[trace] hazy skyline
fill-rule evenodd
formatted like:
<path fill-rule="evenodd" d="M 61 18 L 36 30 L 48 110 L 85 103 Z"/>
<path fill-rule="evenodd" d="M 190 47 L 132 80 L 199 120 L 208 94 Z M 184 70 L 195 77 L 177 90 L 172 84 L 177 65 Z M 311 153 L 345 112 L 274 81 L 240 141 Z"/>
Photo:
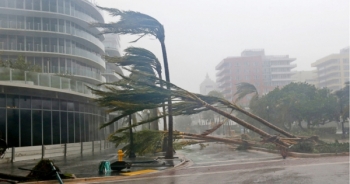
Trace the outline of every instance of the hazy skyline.
<path fill-rule="evenodd" d="M 167 47 L 171 82 L 192 92 L 199 92 L 199 84 L 204 80 L 207 73 L 215 82 L 215 66 L 226 57 L 237 56 L 245 49 L 264 49 L 266 55 L 286 55 L 297 60 L 292 63 L 298 64 L 296 70 L 311 70 L 311 63 L 330 54 L 339 53 L 340 49 L 349 46 L 349 0 L 312 0 L 306 1 L 286 0 L 282 1 L 274 0 L 257 1 L 251 0 L 242 1 L 226 0 L 215 1 L 211 0 L 196 1 L 192 0 L 182 1 L 158 0 L 96 0 L 96 4 L 105 7 L 136 11 L 152 16 L 165 26 L 165 42 Z M 130 46 L 143 47 L 153 52 L 162 61 L 160 43 L 153 37 L 146 37 L 135 43 L 129 44 L 136 37 L 128 36 L 121 36 L 121 51 Z M 106 22 L 116 21 L 116 19 L 109 16 L 105 13 Z"/>

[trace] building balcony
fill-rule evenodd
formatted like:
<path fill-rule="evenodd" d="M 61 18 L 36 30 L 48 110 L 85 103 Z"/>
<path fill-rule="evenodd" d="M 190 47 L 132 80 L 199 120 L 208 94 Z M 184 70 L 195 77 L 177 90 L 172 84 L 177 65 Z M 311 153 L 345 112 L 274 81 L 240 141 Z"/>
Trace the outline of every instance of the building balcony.
<path fill-rule="evenodd" d="M 297 73 L 296 71 L 271 71 L 271 73 L 270 71 L 271 75 L 275 75 L 286 74 L 293 75 Z"/>
<path fill-rule="evenodd" d="M 64 49 L 64 47 L 60 47 L 54 46 L 52 48 L 47 45 L 43 45 L 41 49 L 41 45 L 36 45 L 39 47 L 35 48 L 31 48 L 27 51 L 25 51 L 24 46 L 20 44 L 18 45 L 14 43 L 7 46 L 5 47 L 0 41 L 0 51 L 4 52 L 8 55 L 12 55 L 19 56 L 17 55 L 29 56 L 33 56 L 54 57 L 65 57 L 82 61 L 88 65 L 98 69 L 105 70 L 106 66 L 105 61 L 99 55 L 77 48 L 71 48 L 69 51 Z"/>
<path fill-rule="evenodd" d="M 91 92 L 91 91 L 87 86 L 98 89 L 97 87 L 91 84 L 82 81 L 76 80 L 69 78 L 56 75 L 48 73 L 39 73 L 20 70 L 0 67 L 0 81 L 1 85 L 6 85 L 22 87 L 37 88 L 43 87 L 42 89 L 50 90 L 54 91 L 59 90 L 59 91 L 74 92 L 79 93 L 83 95 L 91 97 L 96 97 Z"/>
<path fill-rule="evenodd" d="M 39 37 L 56 38 L 69 39 L 70 41 L 74 41 L 79 43 L 91 49 L 91 50 L 95 50 L 98 52 L 103 53 L 105 52 L 105 48 L 103 44 L 100 40 L 95 37 L 83 34 L 79 34 L 79 32 L 69 33 L 62 32 L 60 31 L 56 31 L 55 29 L 42 31 L 44 30 L 25 29 L 11 28 L 5 28 L 6 27 L 0 24 L 0 30 L 2 34 L 11 35 L 24 35 L 27 37 L 36 37 L 41 36 Z"/>
<path fill-rule="evenodd" d="M 271 78 L 271 81 L 275 82 L 282 81 L 288 81 L 292 82 L 294 80 L 290 78 Z"/>
<path fill-rule="evenodd" d="M 295 64 L 291 64 L 289 65 L 272 65 L 269 67 L 274 68 L 287 68 L 291 69 L 297 67 L 297 65 Z"/>

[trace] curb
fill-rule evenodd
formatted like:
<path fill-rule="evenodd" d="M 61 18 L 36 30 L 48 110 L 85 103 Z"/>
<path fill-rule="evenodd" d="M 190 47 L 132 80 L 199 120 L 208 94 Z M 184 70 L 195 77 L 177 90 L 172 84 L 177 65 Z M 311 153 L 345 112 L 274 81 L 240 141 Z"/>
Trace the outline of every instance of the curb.
<path fill-rule="evenodd" d="M 156 172 L 151 172 L 153 173 L 139 174 L 141 175 L 131 176 L 114 176 L 96 177 L 81 178 L 71 179 L 64 179 L 63 182 L 66 183 L 75 183 L 94 182 L 100 182 L 118 180 L 123 179 L 131 177 L 134 177 L 142 175 L 143 176 L 155 173 Z M 177 169 L 177 167 L 179 167 L 183 165 L 189 161 L 182 155 L 177 156 L 182 160 L 181 162 L 175 165 L 171 168 L 159 171 L 155 171 L 158 172 L 167 171 Z M 47 181 L 40 181 L 28 182 L 24 182 L 22 183 L 31 184 L 56 184 L 57 182 L 57 180 L 49 180 Z M 171 160 L 173 159 L 169 159 L 167 160 Z"/>
<path fill-rule="evenodd" d="M 321 157 L 338 156 L 349 156 L 349 152 L 333 153 L 306 153 L 292 152 L 288 152 L 288 156 L 294 157 L 305 158 L 314 158 Z M 262 151 L 266 152 L 279 154 L 279 151 L 266 149 L 266 148 L 253 147 L 250 149 L 255 150 Z"/>

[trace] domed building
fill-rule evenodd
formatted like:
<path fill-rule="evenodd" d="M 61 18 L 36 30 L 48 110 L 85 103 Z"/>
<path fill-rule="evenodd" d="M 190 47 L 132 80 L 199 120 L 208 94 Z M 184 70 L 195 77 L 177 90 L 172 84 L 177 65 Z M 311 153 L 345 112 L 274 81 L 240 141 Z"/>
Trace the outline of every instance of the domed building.
<path fill-rule="evenodd" d="M 200 94 L 205 95 L 206 95 L 210 92 L 216 90 L 217 90 L 217 86 L 215 82 L 209 78 L 209 75 L 207 74 L 205 79 L 200 85 Z"/>

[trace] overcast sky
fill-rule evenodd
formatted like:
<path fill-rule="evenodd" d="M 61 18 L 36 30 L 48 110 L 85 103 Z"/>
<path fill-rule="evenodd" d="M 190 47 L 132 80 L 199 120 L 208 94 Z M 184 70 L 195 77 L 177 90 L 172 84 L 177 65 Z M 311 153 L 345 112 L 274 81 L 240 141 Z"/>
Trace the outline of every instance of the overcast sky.
<path fill-rule="evenodd" d="M 204 79 L 207 72 L 215 82 L 215 66 L 226 57 L 237 56 L 245 49 L 264 49 L 266 55 L 288 55 L 296 60 L 297 68 L 293 70 L 312 70 L 311 63 L 332 53 L 338 53 L 340 49 L 349 46 L 349 0 L 343 0 L 235 0 L 94 0 L 100 6 L 136 11 L 152 16 L 164 25 L 166 37 L 165 41 L 168 54 L 171 81 L 177 85 L 193 92 L 199 92 L 199 85 Z M 121 36 L 121 51 L 130 46 L 142 47 L 154 52 L 162 62 L 160 43 L 153 37 L 145 37 L 136 43 L 130 44 L 134 37 L 126 36 Z M 106 23 L 116 19 L 105 14 Z"/>

